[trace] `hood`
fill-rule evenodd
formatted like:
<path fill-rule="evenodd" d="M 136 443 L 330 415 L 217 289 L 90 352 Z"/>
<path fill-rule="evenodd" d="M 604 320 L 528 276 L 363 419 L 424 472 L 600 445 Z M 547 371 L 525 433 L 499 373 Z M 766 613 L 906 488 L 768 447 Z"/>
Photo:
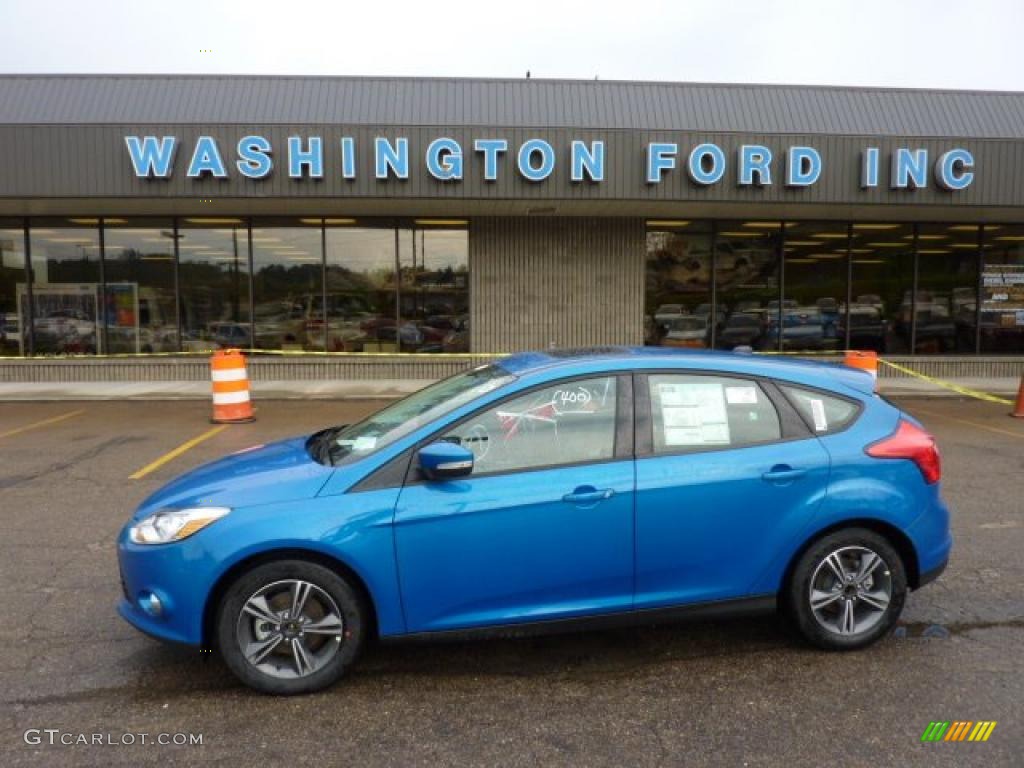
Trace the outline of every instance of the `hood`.
<path fill-rule="evenodd" d="M 135 515 L 136 519 L 164 507 L 209 506 L 241 507 L 315 497 L 334 470 L 311 459 L 305 448 L 307 437 L 299 437 L 245 449 L 187 472 L 154 492 L 141 504 Z"/>

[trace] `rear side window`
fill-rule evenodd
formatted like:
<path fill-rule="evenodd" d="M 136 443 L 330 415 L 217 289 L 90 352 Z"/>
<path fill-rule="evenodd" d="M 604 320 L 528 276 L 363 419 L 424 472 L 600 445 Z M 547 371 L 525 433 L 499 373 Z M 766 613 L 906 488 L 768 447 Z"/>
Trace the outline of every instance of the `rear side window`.
<path fill-rule="evenodd" d="M 652 374 L 649 378 L 654 454 L 739 447 L 781 440 L 780 420 L 776 409 L 757 382 L 750 380 L 706 375 Z"/>
<path fill-rule="evenodd" d="M 854 402 L 838 396 L 826 395 L 819 391 L 802 388 L 797 386 L 779 383 L 778 385 L 814 432 L 818 434 L 830 434 L 844 429 L 852 423 L 858 414 L 858 407 Z"/>

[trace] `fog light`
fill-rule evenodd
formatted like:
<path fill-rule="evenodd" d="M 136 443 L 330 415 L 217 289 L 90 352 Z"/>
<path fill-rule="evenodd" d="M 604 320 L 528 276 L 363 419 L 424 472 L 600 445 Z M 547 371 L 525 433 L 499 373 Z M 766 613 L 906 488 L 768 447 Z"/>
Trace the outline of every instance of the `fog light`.
<path fill-rule="evenodd" d="M 162 602 L 156 594 L 149 592 L 144 592 L 140 594 L 138 602 L 141 609 L 149 615 L 155 618 L 159 618 L 164 613 L 164 607 Z"/>

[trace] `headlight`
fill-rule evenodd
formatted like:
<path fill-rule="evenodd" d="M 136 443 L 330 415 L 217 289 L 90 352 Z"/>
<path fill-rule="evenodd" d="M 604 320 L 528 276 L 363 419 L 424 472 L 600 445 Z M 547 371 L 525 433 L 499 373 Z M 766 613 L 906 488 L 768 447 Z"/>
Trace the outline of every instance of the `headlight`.
<path fill-rule="evenodd" d="M 162 510 L 148 516 L 132 526 L 129 530 L 130 540 L 137 544 L 163 544 L 185 539 L 216 520 L 228 514 L 231 509 L 220 507 L 176 509 Z"/>

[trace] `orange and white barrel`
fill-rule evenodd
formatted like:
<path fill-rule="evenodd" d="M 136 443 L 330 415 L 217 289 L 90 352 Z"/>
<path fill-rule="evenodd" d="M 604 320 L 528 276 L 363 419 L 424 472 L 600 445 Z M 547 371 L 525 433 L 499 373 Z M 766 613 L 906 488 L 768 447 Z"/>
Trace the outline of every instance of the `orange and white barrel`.
<path fill-rule="evenodd" d="M 854 368 L 868 372 L 875 379 L 875 388 L 877 391 L 878 365 L 878 357 L 876 352 L 872 350 L 861 351 L 857 350 L 847 350 L 845 354 L 844 363 L 848 367 Z"/>
<path fill-rule="evenodd" d="M 250 389 L 244 355 L 238 349 L 216 350 L 210 358 L 211 370 L 213 406 L 212 422 L 217 423 L 238 423 L 252 421 L 254 417 L 250 393 Z"/>

